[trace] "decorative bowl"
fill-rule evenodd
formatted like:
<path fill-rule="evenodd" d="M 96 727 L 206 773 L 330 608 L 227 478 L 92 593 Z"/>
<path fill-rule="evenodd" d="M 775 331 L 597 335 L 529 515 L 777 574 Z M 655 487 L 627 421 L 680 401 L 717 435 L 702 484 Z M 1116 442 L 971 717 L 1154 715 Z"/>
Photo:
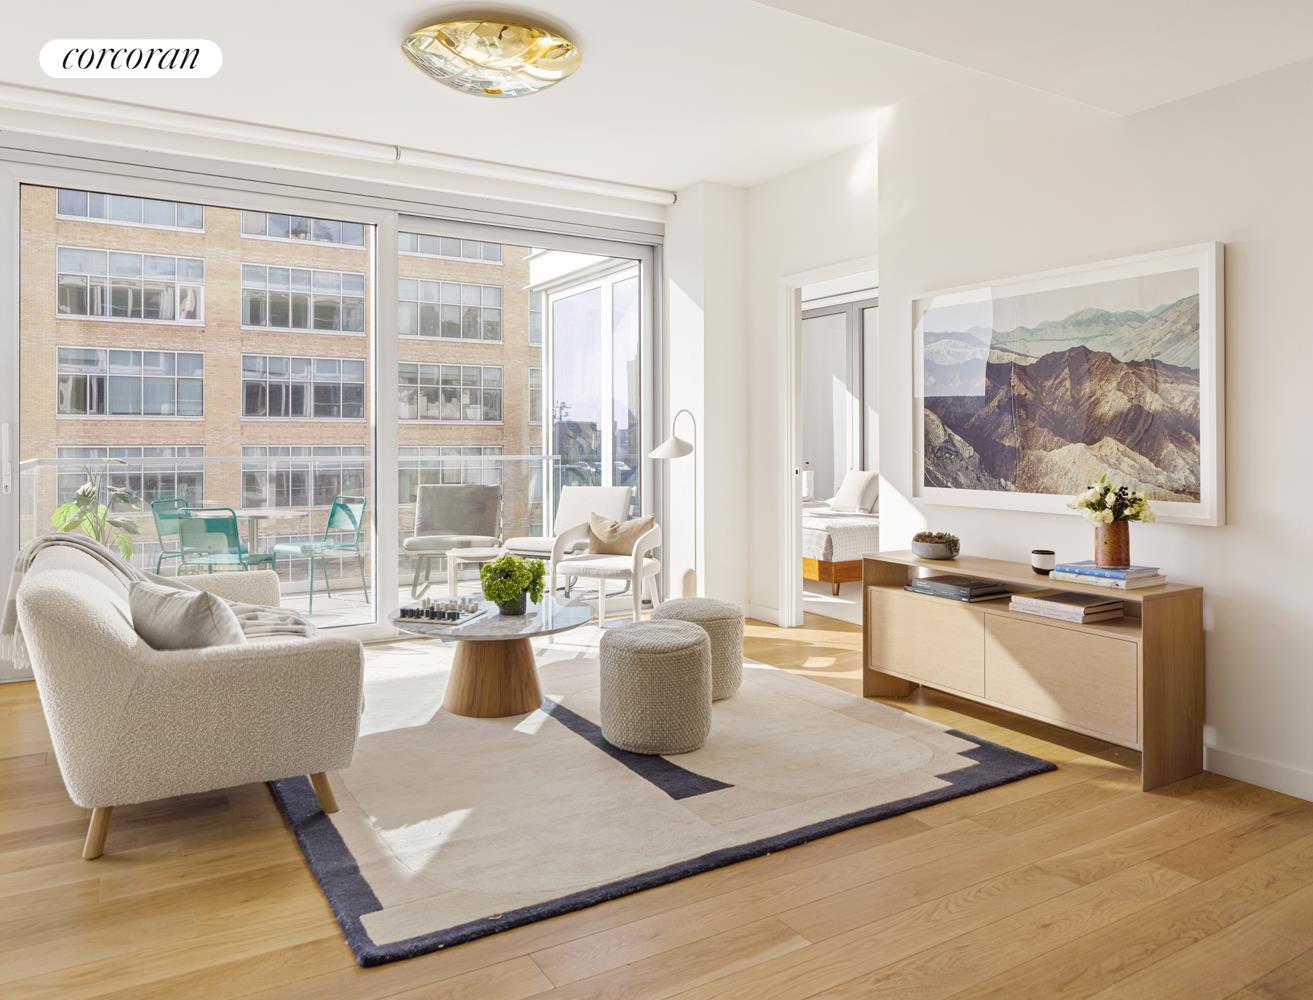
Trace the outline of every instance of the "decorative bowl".
<path fill-rule="evenodd" d="M 950 560 L 955 558 L 957 553 L 953 551 L 944 543 L 936 543 L 912 541 L 911 548 L 914 554 L 921 558 L 941 560 Z"/>

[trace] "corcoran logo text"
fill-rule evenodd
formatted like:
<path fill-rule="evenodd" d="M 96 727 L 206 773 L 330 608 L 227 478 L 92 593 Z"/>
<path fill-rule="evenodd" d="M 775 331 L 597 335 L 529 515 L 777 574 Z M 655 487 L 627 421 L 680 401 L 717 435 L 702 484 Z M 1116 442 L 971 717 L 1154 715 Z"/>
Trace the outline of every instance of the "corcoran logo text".
<path fill-rule="evenodd" d="M 55 39 L 42 46 L 39 64 L 48 76 L 58 78 L 78 77 L 103 78 L 205 78 L 215 76 L 222 64 L 222 53 L 217 43 L 204 39 Z"/>

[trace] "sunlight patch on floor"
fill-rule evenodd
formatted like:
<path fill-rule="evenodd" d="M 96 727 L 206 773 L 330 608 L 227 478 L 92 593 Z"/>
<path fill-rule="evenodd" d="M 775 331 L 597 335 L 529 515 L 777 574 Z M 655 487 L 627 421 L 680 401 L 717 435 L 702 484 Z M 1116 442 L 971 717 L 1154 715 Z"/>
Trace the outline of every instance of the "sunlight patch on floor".
<path fill-rule="evenodd" d="M 399 860 L 418 877 L 423 877 L 423 869 L 429 865 L 455 833 L 472 815 L 473 809 L 465 808 L 451 811 L 441 815 L 393 829 L 379 829 L 379 835 L 391 848 Z M 407 845 L 424 845 L 421 847 Z"/>

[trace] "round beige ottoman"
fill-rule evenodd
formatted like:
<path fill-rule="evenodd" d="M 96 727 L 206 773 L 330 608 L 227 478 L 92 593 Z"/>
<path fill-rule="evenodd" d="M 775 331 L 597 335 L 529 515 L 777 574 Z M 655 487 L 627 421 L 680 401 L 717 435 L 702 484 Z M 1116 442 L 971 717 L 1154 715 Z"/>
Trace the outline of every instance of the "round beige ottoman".
<path fill-rule="evenodd" d="M 712 666 L 712 699 L 718 701 L 729 697 L 737 692 L 742 680 L 743 656 L 744 618 L 738 607 L 726 602 L 704 598 L 682 598 L 665 601 L 651 612 L 651 620 L 674 620 L 693 623 L 703 628 L 710 638 Z"/>
<path fill-rule="evenodd" d="M 604 738 L 616 747 L 638 753 L 655 755 L 676 754 L 696 750 L 704 743 L 711 725 L 711 667 L 710 644 L 706 631 L 687 622 L 638 622 L 604 632 L 601 641 L 600 693 L 601 725 Z"/>

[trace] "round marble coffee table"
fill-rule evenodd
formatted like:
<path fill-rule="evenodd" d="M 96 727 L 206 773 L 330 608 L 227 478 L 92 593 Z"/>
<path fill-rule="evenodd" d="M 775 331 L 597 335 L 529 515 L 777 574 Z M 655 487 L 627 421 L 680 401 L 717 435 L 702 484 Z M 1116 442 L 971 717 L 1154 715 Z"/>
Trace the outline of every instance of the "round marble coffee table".
<path fill-rule="evenodd" d="M 590 622 L 592 613 L 586 605 L 546 595 L 540 605 L 531 605 L 524 616 L 502 616 L 493 604 L 484 601 L 480 607 L 489 613 L 454 627 L 392 615 L 389 622 L 402 632 L 457 641 L 457 647 L 442 706 L 453 714 L 478 718 L 496 718 L 525 714 L 539 708 L 542 698 L 530 638 L 563 632 Z"/>

